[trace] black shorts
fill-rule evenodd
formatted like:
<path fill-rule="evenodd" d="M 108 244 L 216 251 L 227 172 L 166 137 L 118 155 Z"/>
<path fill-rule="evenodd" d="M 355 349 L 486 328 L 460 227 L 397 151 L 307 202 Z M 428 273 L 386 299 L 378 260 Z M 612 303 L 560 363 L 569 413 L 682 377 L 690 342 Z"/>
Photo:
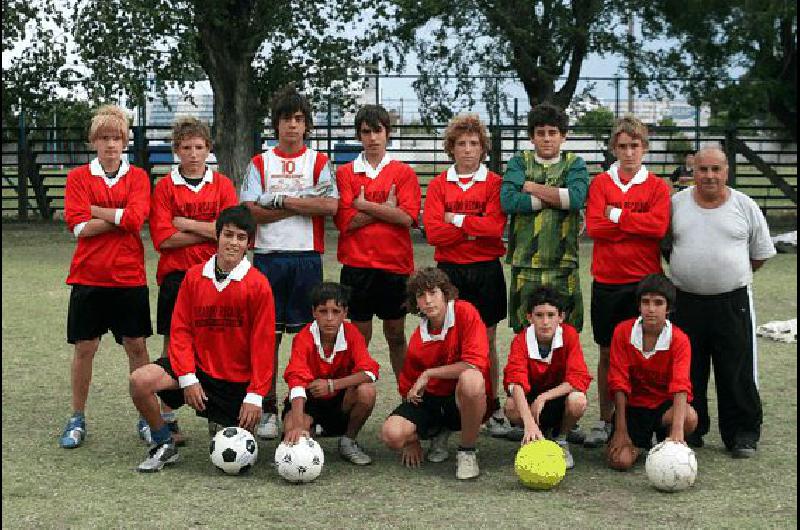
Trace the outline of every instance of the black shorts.
<path fill-rule="evenodd" d="M 499 259 L 496 260 L 466 264 L 460 264 L 441 262 L 436 265 L 447 274 L 451 282 L 459 291 L 458 298 L 469 302 L 476 307 L 486 327 L 492 327 L 507 317 L 506 284 L 502 266 Z"/>
<path fill-rule="evenodd" d="M 186 271 L 173 271 L 165 276 L 159 288 L 157 304 L 157 322 L 156 329 L 158 334 L 166 336 L 170 335 L 171 319 L 178 294 L 179 289 L 186 274 Z"/>
<path fill-rule="evenodd" d="M 272 290 L 275 310 L 276 332 L 296 333 L 313 320 L 311 303 L 309 297 L 310 290 L 322 282 L 322 266 L 321 255 L 315 251 L 259 253 L 254 254 L 253 265 L 267 277 Z"/>
<path fill-rule="evenodd" d="M 374 314 L 381 320 L 394 320 L 404 317 L 407 312 L 406 303 L 406 289 L 407 275 L 396 274 L 378 269 L 354 267 L 344 265 L 341 270 L 340 283 L 351 288 L 351 296 L 348 311 L 348 315 L 351 321 L 363 322 L 372 320 Z"/>
<path fill-rule="evenodd" d="M 417 436 L 421 439 L 428 439 L 434 437 L 443 429 L 454 431 L 461 431 L 460 412 L 456 403 L 455 395 L 443 396 L 436 396 L 424 394 L 420 404 L 414 404 L 404 400 L 390 415 L 400 416 L 412 422 L 416 427 Z"/>
<path fill-rule="evenodd" d="M 312 397 L 307 397 L 304 407 L 304 413 L 312 418 L 312 427 L 319 425 L 322 429 L 322 436 L 340 436 L 345 434 L 349 420 L 349 414 L 343 411 L 343 402 L 346 391 L 340 391 L 333 397 L 329 399 L 316 399 Z M 291 404 L 288 397 L 287 397 L 284 402 L 281 420 L 291 411 Z"/>
<path fill-rule="evenodd" d="M 625 320 L 638 316 L 639 312 L 635 295 L 638 283 L 622 284 L 605 284 L 594 281 L 592 285 L 591 308 L 591 318 L 594 341 L 600 346 L 606 347 L 610 346 L 616 325 Z"/>
<path fill-rule="evenodd" d="M 195 373 L 205 394 L 208 399 L 205 404 L 205 410 L 201 412 L 196 411 L 197 415 L 224 426 L 236 426 L 239 422 L 238 418 L 243 401 L 246 396 L 249 382 L 239 383 L 214 378 L 197 369 Z M 185 404 L 183 389 L 177 388 L 157 392 L 163 403 L 176 410 Z M 161 367 L 177 382 L 178 378 L 172 368 L 168 358 L 164 357 L 152 362 Z"/>
<path fill-rule="evenodd" d="M 110 330 L 118 344 L 122 344 L 123 337 L 133 338 L 148 337 L 152 334 L 152 324 L 150 318 L 149 293 L 147 286 L 129 287 L 108 287 L 77 285 L 72 285 L 68 309 L 67 342 L 74 345 L 77 341 L 97 339 Z"/>
<path fill-rule="evenodd" d="M 664 402 L 655 409 L 626 406 L 626 422 L 629 436 L 635 446 L 644 449 L 648 449 L 652 447 L 652 438 L 655 432 L 657 441 L 661 441 L 667 437 L 667 429 L 662 423 L 662 419 L 664 415 L 673 405 L 673 401 L 669 400 Z"/>
<path fill-rule="evenodd" d="M 545 404 L 540 414 L 538 426 L 541 431 L 552 429 L 559 431 L 562 423 L 565 409 L 566 399 L 566 395 L 558 398 L 548 400 Z M 527 393 L 526 397 L 528 404 L 531 405 L 539 394 Z"/>

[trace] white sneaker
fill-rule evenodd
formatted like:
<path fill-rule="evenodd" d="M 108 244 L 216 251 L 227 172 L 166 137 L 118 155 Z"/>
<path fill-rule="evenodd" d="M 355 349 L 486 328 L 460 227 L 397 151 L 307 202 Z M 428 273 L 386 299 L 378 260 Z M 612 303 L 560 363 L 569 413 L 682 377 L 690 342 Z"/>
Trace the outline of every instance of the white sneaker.
<path fill-rule="evenodd" d="M 342 436 L 339 440 L 338 447 L 339 452 L 343 459 L 357 465 L 369 465 L 372 461 L 371 457 L 362 450 L 356 441 L 346 436 Z"/>
<path fill-rule="evenodd" d="M 425 458 L 430 462 L 435 463 L 440 463 L 446 461 L 449 457 L 449 453 L 447 447 L 449 437 L 451 433 L 448 429 L 442 429 L 431 441 L 429 449 Z"/>
<path fill-rule="evenodd" d="M 584 446 L 588 448 L 594 448 L 599 447 L 607 443 L 609 437 L 609 433 L 611 429 L 611 424 L 599 419 L 591 429 L 587 435 L 584 442 Z"/>
<path fill-rule="evenodd" d="M 264 413 L 257 427 L 256 433 L 259 438 L 266 439 L 276 439 L 279 435 L 277 414 L 271 413 Z"/>
<path fill-rule="evenodd" d="M 174 444 L 172 441 L 154 446 L 149 449 L 147 458 L 137 466 L 137 471 L 145 473 L 152 473 L 160 471 L 166 465 L 170 465 L 175 463 L 180 459 Z"/>
<path fill-rule="evenodd" d="M 557 439 L 556 442 L 563 450 L 566 463 L 566 469 L 569 470 L 574 468 L 574 460 L 569 448 L 569 443 L 564 439 Z"/>
<path fill-rule="evenodd" d="M 501 410 L 500 410 L 490 416 L 490 417 L 486 423 L 490 436 L 498 438 L 506 437 L 511 429 L 510 423 Z"/>
<path fill-rule="evenodd" d="M 456 478 L 460 480 L 465 480 L 474 478 L 479 476 L 480 472 L 478 464 L 477 455 L 477 451 L 457 451 L 457 461 Z"/>

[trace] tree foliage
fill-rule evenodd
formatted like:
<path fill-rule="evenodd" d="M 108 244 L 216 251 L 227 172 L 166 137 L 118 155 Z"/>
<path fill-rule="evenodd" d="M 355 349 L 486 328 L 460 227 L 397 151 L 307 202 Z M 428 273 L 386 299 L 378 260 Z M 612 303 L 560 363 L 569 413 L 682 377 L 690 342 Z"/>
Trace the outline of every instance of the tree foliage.
<path fill-rule="evenodd" d="M 725 116 L 730 123 L 758 119 L 763 123 L 770 117 L 782 124 L 796 141 L 797 135 L 797 3 L 790 0 L 713 0 L 702 2 L 675 2 L 667 0 L 649 0 L 639 5 L 638 12 L 642 21 L 643 36 L 648 39 L 669 38 L 678 42 L 664 50 L 642 51 L 637 56 L 638 88 L 647 90 L 647 77 L 659 76 L 687 79 L 685 83 L 659 83 L 656 89 L 670 93 L 683 92 L 695 103 L 709 102 L 715 115 Z"/>
<path fill-rule="evenodd" d="M 614 124 L 615 118 L 614 112 L 604 106 L 598 106 L 581 114 L 575 122 L 574 129 L 575 133 L 589 134 L 597 140 L 605 139 L 609 136 Z"/>

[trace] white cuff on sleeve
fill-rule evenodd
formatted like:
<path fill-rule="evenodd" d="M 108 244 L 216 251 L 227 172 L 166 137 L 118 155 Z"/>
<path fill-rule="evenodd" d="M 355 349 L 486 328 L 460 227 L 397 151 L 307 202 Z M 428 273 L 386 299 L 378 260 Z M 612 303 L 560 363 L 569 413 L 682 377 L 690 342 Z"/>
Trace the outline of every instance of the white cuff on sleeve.
<path fill-rule="evenodd" d="M 507 386 L 507 390 L 508 396 L 513 396 L 513 390 L 516 385 L 515 383 L 511 383 Z"/>
<path fill-rule="evenodd" d="M 76 225 L 73 230 L 74 237 L 78 238 L 80 234 L 88 222 L 83 222 Z"/>
<path fill-rule="evenodd" d="M 199 383 L 198 379 L 194 373 L 188 373 L 182 376 L 179 376 L 178 380 L 180 388 L 183 389 L 194 384 Z"/>
<path fill-rule="evenodd" d="M 301 397 L 307 399 L 307 395 L 305 390 L 302 386 L 298 386 L 291 389 L 289 395 L 289 401 L 291 402 L 294 398 Z"/>
<path fill-rule="evenodd" d="M 612 208 L 609 214 L 609 220 L 617 224 L 619 223 L 619 220 L 622 213 L 622 209 L 618 208 Z"/>
<path fill-rule="evenodd" d="M 371 382 L 376 382 L 377 380 L 377 376 L 376 378 L 375 374 L 370 371 L 365 371 L 365 374 L 373 381 Z"/>
<path fill-rule="evenodd" d="M 123 209 L 118 208 L 115 213 L 114 222 L 115 225 L 119 225 L 121 221 L 124 211 Z"/>
<path fill-rule="evenodd" d="M 454 214 L 453 217 L 452 224 L 459 228 L 462 227 L 464 221 L 466 216 L 465 214 Z"/>
<path fill-rule="evenodd" d="M 561 209 L 569 209 L 570 203 L 569 190 L 565 188 L 559 188 L 558 193 L 559 191 L 559 195 L 560 205 Z"/>
<path fill-rule="evenodd" d="M 543 208 L 543 202 L 539 198 L 535 196 L 531 196 L 531 201 L 532 207 L 534 211 L 542 210 Z"/>
<path fill-rule="evenodd" d="M 263 396 L 255 393 L 248 392 L 244 398 L 243 403 L 246 403 L 254 405 L 258 407 L 262 407 Z"/>

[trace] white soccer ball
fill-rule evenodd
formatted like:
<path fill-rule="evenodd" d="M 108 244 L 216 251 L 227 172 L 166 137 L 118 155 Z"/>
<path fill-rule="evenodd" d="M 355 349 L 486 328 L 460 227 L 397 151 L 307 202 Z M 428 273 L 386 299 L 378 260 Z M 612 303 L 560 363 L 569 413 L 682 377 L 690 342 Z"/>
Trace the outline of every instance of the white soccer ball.
<path fill-rule="evenodd" d="M 297 483 L 303 483 L 312 481 L 318 477 L 322 470 L 324 463 L 324 454 L 320 445 L 313 438 L 301 437 L 295 445 L 289 445 L 283 442 L 279 444 L 275 452 L 275 465 L 281 477 L 290 482 Z"/>
<path fill-rule="evenodd" d="M 688 489 L 695 483 L 698 469 L 697 461 L 693 450 L 686 445 L 666 439 L 653 447 L 648 453 L 645 464 L 646 474 L 651 484 L 657 489 L 670 492 Z"/>
<path fill-rule="evenodd" d="M 247 471 L 255 464 L 258 454 L 258 446 L 255 439 L 251 433 L 245 429 L 238 427 L 226 427 L 219 431 L 211 440 L 209 450 L 211 462 L 218 468 L 228 474 L 238 475 Z"/>

